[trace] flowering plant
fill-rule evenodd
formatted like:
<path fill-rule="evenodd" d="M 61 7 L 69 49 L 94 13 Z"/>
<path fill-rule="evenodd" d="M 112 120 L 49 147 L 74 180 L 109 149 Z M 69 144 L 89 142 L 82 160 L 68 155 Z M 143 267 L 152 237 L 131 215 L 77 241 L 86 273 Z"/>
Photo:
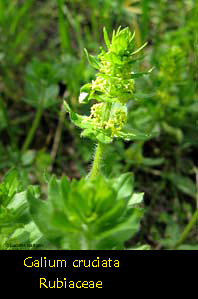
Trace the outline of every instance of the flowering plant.
<path fill-rule="evenodd" d="M 132 65 L 139 59 L 137 56 L 146 45 L 145 43 L 141 48 L 135 50 L 135 45 L 134 38 L 136 33 L 132 34 L 129 28 L 121 29 L 119 26 L 118 30 L 113 32 L 112 41 L 110 42 L 106 29 L 104 27 L 104 37 L 107 48 L 107 52 L 101 47 L 101 53 L 96 57 L 91 55 L 85 50 L 88 59 L 91 65 L 98 70 L 95 80 L 87 84 L 82 87 L 79 99 L 79 103 L 87 103 L 91 100 L 95 100 L 97 102 L 91 108 L 91 112 L 90 116 L 81 116 L 72 111 L 65 101 L 65 109 L 69 112 L 72 122 L 77 126 L 83 129 L 81 136 L 85 136 L 102 143 L 111 143 L 114 138 L 120 138 L 126 140 L 140 140 L 148 138 L 148 135 L 135 131 L 131 132 L 127 132 L 124 130 L 124 126 L 127 122 L 127 105 L 128 101 L 134 98 L 134 93 L 135 87 L 134 78 L 138 78 L 152 71 L 136 73 L 132 72 Z"/>

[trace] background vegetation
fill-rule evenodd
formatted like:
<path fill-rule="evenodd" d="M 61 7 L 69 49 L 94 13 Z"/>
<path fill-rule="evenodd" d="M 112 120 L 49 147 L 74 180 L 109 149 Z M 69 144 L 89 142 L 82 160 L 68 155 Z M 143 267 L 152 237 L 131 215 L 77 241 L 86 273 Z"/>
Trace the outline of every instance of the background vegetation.
<path fill-rule="evenodd" d="M 2 181 L 5 174 L 11 167 L 16 169 L 18 179 L 21 183 L 21 191 L 30 184 L 39 185 L 44 193 L 46 188 L 45 181 L 53 171 L 59 178 L 64 174 L 71 178 L 79 178 L 87 174 L 95 145 L 87 139 L 80 138 L 79 130 L 72 125 L 63 108 L 63 99 L 67 100 L 72 108 L 81 114 L 89 114 L 89 105 L 81 106 L 78 101 L 79 92 L 82 85 L 94 79 L 95 71 L 89 66 L 83 50 L 85 46 L 91 54 L 97 54 L 103 39 L 103 26 L 110 32 L 121 26 L 127 26 L 136 31 L 136 43 L 139 47 L 148 40 L 148 45 L 145 51 L 145 57 L 139 64 L 139 68 L 143 70 L 155 67 L 151 75 L 136 80 L 136 99 L 129 104 L 129 128 L 151 133 L 153 137 L 146 141 L 128 142 L 114 142 L 111 147 L 111 158 L 114 162 L 109 171 L 111 178 L 127 171 L 134 172 L 136 191 L 145 193 L 144 199 L 145 213 L 139 233 L 125 246 L 141 243 L 150 245 L 152 249 L 167 249 L 171 248 L 188 249 L 198 249 L 198 231 L 197 227 L 198 209 L 198 93 L 197 86 L 198 72 L 198 3 L 194 0 L 85 0 L 56 0 L 37 1 L 33 0 L 0 0 L 0 177 Z"/>

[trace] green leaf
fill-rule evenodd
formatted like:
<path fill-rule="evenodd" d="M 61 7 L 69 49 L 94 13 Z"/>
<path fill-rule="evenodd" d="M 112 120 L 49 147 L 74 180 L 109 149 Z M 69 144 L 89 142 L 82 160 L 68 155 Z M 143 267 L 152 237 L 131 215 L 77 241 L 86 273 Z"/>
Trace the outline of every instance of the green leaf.
<path fill-rule="evenodd" d="M 148 166 L 152 166 L 150 167 L 161 165 L 165 163 L 165 159 L 163 158 L 147 158 L 143 157 L 142 164 Z"/>
<path fill-rule="evenodd" d="M 33 249 L 39 248 L 37 249 L 42 249 L 42 247 L 38 247 L 36 246 L 39 242 L 39 245 L 42 245 L 43 237 L 43 235 L 39 230 L 33 221 L 31 221 L 22 228 L 19 228 L 15 230 L 15 231 L 7 241 L 10 244 L 22 243 L 27 245 L 24 247 L 18 247 L 16 248 L 22 250 Z M 31 246 L 27 246 L 29 245 L 33 245 L 33 247 Z M 15 249 L 15 248 L 16 247 L 12 248 Z"/>
<path fill-rule="evenodd" d="M 101 176 L 94 181 L 94 182 L 97 189 L 98 190 L 96 194 L 95 192 L 95 211 L 99 217 L 105 214 L 111 209 L 115 206 L 117 200 L 116 197 L 116 193 L 114 189 L 111 185 L 109 181 L 108 181 L 102 176 Z"/>
<path fill-rule="evenodd" d="M 79 102 L 82 103 L 88 103 L 89 101 L 89 94 L 91 90 L 91 86 L 93 86 L 89 83 L 87 84 L 86 84 L 82 87 L 80 91 Z"/>
<path fill-rule="evenodd" d="M 171 180 L 174 185 L 182 192 L 196 199 L 196 198 L 197 189 L 195 184 L 189 177 L 181 176 L 183 175 L 178 175 L 174 173 L 165 173 L 163 176 L 168 179 Z"/>
<path fill-rule="evenodd" d="M 115 137 L 121 138 L 127 141 L 145 141 L 151 137 L 151 135 L 142 133 L 137 130 L 133 130 L 134 133 L 130 132 L 132 133 L 127 133 L 120 131 L 122 132 L 117 133 Z"/>
<path fill-rule="evenodd" d="M 29 150 L 27 151 L 22 155 L 21 160 L 23 165 L 26 166 L 31 165 L 33 162 L 36 156 L 36 151 L 34 150 Z"/>
<path fill-rule="evenodd" d="M 0 197 L 1 197 L 2 193 L 6 193 L 3 195 L 6 195 L 7 199 L 11 199 L 18 190 L 20 184 L 18 178 L 18 174 L 17 170 L 13 168 L 14 169 L 9 170 L 6 174 L 4 178 L 3 182 L 0 186 Z"/>
<path fill-rule="evenodd" d="M 131 78 L 133 79 L 134 78 L 138 78 L 144 76 L 142 75 L 147 75 L 151 73 L 152 72 L 154 68 L 151 68 L 151 69 L 145 72 L 133 73 L 131 73 Z"/>
<path fill-rule="evenodd" d="M 120 223 L 115 226 L 111 229 L 104 232 L 98 235 L 97 236 L 96 241 L 97 239 L 97 249 L 101 250 L 102 249 L 107 249 L 105 250 L 112 249 L 124 249 L 123 244 L 126 241 L 133 237 L 135 233 L 139 230 L 140 224 L 140 220 L 143 214 L 143 211 L 138 209 L 134 209 L 131 211 L 131 215 Z"/>
<path fill-rule="evenodd" d="M 104 37 L 106 44 L 107 48 L 110 48 L 111 42 L 110 44 L 110 40 L 106 29 L 105 26 L 103 29 Z"/>
<path fill-rule="evenodd" d="M 15 195 L 12 199 L 10 203 L 8 204 L 7 208 L 11 210 L 13 210 L 13 216 L 19 219 L 23 218 L 27 218 L 27 220 L 29 215 L 28 210 L 28 206 L 26 197 L 27 195 L 26 191 L 19 193 L 15 194 Z"/>
<path fill-rule="evenodd" d="M 147 46 L 148 42 L 146 42 L 146 43 L 141 46 L 141 47 L 136 50 L 137 51 L 132 52 L 131 56 L 134 55 L 136 55 L 137 54 Z"/>
<path fill-rule="evenodd" d="M 106 59 L 107 57 L 108 61 L 114 64 L 121 64 L 121 66 L 124 62 L 120 59 L 122 58 L 117 54 L 113 52 L 110 52 L 106 54 Z M 105 74 L 101 74 L 104 76 L 105 76 Z"/>
<path fill-rule="evenodd" d="M 97 69 L 100 69 L 100 64 L 97 58 L 92 55 L 91 56 L 85 48 L 84 50 L 85 52 L 88 60 L 91 66 Z"/>
<path fill-rule="evenodd" d="M 134 193 L 128 202 L 128 206 L 130 207 L 134 207 L 132 206 L 137 205 L 143 202 L 144 194 L 145 193 Z"/>
<path fill-rule="evenodd" d="M 85 92 L 81 92 L 83 93 L 80 93 L 79 100 L 79 102 L 85 104 L 83 103 L 88 103 L 89 102 L 88 98 L 89 100 L 89 94 Z"/>
<path fill-rule="evenodd" d="M 96 134 L 96 140 L 103 143 L 108 144 L 112 142 L 113 138 L 109 137 L 108 135 L 101 132 L 100 134 L 100 132 Z"/>
<path fill-rule="evenodd" d="M 46 237 L 46 238 L 50 240 L 56 244 L 59 243 L 62 235 L 60 231 L 52 226 L 51 224 L 53 212 L 53 208 L 52 204 L 48 201 L 41 200 L 36 198 L 32 189 L 32 187 L 29 187 L 27 194 L 27 198 L 29 203 L 30 211 L 32 218 L 39 229 Z"/>
<path fill-rule="evenodd" d="M 81 233 L 81 228 L 80 226 L 76 224 L 76 225 L 69 220 L 66 216 L 66 214 L 61 212 L 62 211 L 55 211 L 51 219 L 51 224 L 53 227 L 61 232 L 62 232 L 63 236 L 66 233 L 77 233 L 75 232 Z"/>
<path fill-rule="evenodd" d="M 64 107 L 67 112 L 69 112 L 70 117 L 72 122 L 77 126 L 81 128 L 85 128 L 86 126 L 84 122 L 83 124 L 83 120 L 84 120 L 88 117 L 82 116 L 81 116 L 73 111 L 69 106 L 65 100 L 64 102 Z"/>
<path fill-rule="evenodd" d="M 81 87 L 81 92 L 85 92 L 89 93 L 91 89 L 92 85 L 93 84 L 87 83 L 89 84 L 85 84 L 85 85 Z"/>
<path fill-rule="evenodd" d="M 164 131 L 173 136 L 177 138 L 175 139 L 177 139 L 180 144 L 184 138 L 182 130 L 180 128 L 176 128 L 172 126 L 165 122 L 161 122 L 163 123 L 161 124 Z"/>
<path fill-rule="evenodd" d="M 62 200 L 61 192 L 60 183 L 55 177 L 54 175 L 53 175 L 50 180 L 48 187 L 48 200 L 55 210 L 60 210 L 61 212 L 64 208 L 64 204 Z"/>
<path fill-rule="evenodd" d="M 112 180 L 113 184 L 113 186 L 117 192 L 117 198 L 119 199 L 123 198 L 127 198 L 131 195 L 133 191 L 134 181 L 134 177 L 132 173 L 127 173 L 123 174 L 117 178 Z"/>

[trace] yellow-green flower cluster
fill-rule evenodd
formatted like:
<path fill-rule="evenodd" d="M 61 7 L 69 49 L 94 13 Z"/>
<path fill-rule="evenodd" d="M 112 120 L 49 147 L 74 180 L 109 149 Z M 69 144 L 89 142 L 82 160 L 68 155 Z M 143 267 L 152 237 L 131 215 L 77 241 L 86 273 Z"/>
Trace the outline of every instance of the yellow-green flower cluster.
<path fill-rule="evenodd" d="M 131 98 L 133 94 L 134 90 L 134 80 L 132 79 L 124 79 L 119 76 L 107 79 L 104 79 L 102 76 L 98 75 L 97 79 L 94 81 L 92 81 L 92 91 L 97 92 L 104 93 L 105 95 L 105 99 L 110 102 L 114 101 L 117 102 L 117 101 L 121 103 L 122 104 L 126 104 Z"/>
<path fill-rule="evenodd" d="M 92 106 L 90 116 L 83 116 L 76 114 L 65 102 L 65 107 L 70 114 L 71 119 L 75 125 L 83 129 L 81 136 L 90 138 L 103 143 L 109 143 L 113 141 L 114 137 L 126 140 L 134 140 L 138 138 L 146 138 L 140 132 L 124 132 L 124 126 L 127 121 L 127 104 L 129 100 L 133 99 L 134 95 L 134 79 L 142 76 L 150 72 L 144 72 L 136 73 L 132 72 L 132 67 L 137 60 L 137 54 L 144 48 L 146 44 L 139 49 L 135 50 L 134 34 L 127 28 L 123 29 L 119 28 L 116 32 L 114 30 L 111 42 L 105 28 L 104 31 L 104 38 L 107 46 L 107 50 L 102 49 L 100 54 L 96 57 L 89 54 L 85 48 L 85 52 L 91 65 L 98 70 L 95 80 L 90 83 L 85 84 L 81 89 L 79 100 L 80 104 L 87 103 L 92 100 L 94 100 L 98 103 Z"/>
<path fill-rule="evenodd" d="M 134 45 L 134 36 L 127 27 L 123 30 L 118 29 L 118 31 L 113 33 L 112 42 L 108 44 L 109 48 L 107 52 L 103 51 L 98 57 L 99 61 L 99 72 L 95 81 L 92 81 L 92 94 L 93 98 L 95 92 L 97 100 L 97 92 L 103 93 L 104 95 L 103 101 L 114 102 L 118 102 L 122 104 L 126 104 L 129 100 L 133 98 L 134 88 L 134 81 L 131 75 L 131 68 L 132 56 L 131 56 Z"/>
<path fill-rule="evenodd" d="M 88 121 L 92 121 L 91 122 L 94 128 L 95 129 L 108 131 L 106 132 L 112 137 L 116 136 L 121 130 L 122 132 L 123 127 L 127 121 L 127 114 L 121 109 L 116 109 L 114 113 L 111 114 L 108 120 L 104 120 L 103 112 L 105 107 L 105 103 L 100 103 L 93 105 L 91 108 L 91 112 L 90 116 L 85 119 L 84 122 Z"/>

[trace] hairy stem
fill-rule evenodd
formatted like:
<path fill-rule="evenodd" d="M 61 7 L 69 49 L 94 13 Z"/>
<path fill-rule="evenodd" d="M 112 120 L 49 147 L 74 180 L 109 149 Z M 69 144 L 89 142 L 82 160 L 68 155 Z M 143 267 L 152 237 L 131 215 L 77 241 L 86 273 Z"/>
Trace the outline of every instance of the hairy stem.
<path fill-rule="evenodd" d="M 91 180 L 92 180 L 99 175 L 102 171 L 104 164 L 104 158 L 106 153 L 106 149 L 107 145 L 103 143 L 99 142 L 97 146 L 97 147 L 96 151 L 92 168 L 89 176 Z M 103 114 L 103 119 L 104 121 L 108 121 L 109 118 L 111 113 L 112 103 L 106 103 L 104 107 Z"/>
<path fill-rule="evenodd" d="M 103 163 L 103 159 L 105 154 L 106 148 L 106 144 L 102 143 L 98 143 L 96 151 L 92 168 L 90 174 L 90 179 L 92 180 L 97 177 L 101 172 L 102 174 Z"/>

